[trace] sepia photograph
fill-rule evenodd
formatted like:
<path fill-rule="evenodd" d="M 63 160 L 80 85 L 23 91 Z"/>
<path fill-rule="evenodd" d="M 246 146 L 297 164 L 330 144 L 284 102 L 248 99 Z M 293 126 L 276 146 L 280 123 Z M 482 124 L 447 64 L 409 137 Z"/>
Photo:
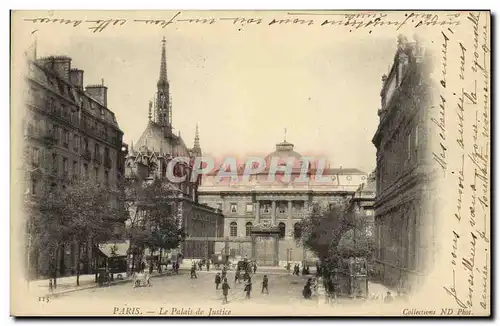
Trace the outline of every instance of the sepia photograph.
<path fill-rule="evenodd" d="M 215 317 L 261 316 L 400 317 L 490 317 L 491 256 L 490 235 L 491 126 L 490 118 L 491 16 L 490 11 L 341 11 L 327 10 L 253 11 L 195 10 L 143 11 L 41 11 L 15 10 L 11 12 L 11 121 L 10 312 L 12 316 Z"/>

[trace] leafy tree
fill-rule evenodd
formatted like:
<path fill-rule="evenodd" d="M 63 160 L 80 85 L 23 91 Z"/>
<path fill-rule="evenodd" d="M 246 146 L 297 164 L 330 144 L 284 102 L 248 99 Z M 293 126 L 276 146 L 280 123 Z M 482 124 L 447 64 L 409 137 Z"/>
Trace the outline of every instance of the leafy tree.
<path fill-rule="evenodd" d="M 115 227 L 124 219 L 124 212 L 118 204 L 119 197 L 115 190 L 84 180 L 71 183 L 64 191 L 55 189 L 44 191 L 38 202 L 38 213 L 32 214 L 32 237 L 38 248 L 44 248 L 49 260 L 56 287 L 57 269 L 57 261 L 59 253 L 65 244 L 76 240 L 78 244 L 77 257 L 77 285 L 79 285 L 80 244 L 85 243 L 92 243 L 94 249 L 98 248 L 98 244 L 119 236 L 115 231 Z"/>
<path fill-rule="evenodd" d="M 374 249 L 375 245 L 371 237 L 367 231 L 367 224 L 364 216 L 360 215 L 357 210 L 350 209 L 347 202 L 344 204 L 337 205 L 326 210 L 316 207 L 314 207 L 310 215 L 300 222 L 301 236 L 299 240 L 304 246 L 312 251 L 320 260 L 328 265 L 332 264 L 335 265 L 338 258 L 343 257 L 357 256 L 370 257 Z"/>
<path fill-rule="evenodd" d="M 327 210 L 317 207 L 313 207 L 311 214 L 303 219 L 299 224 L 301 232 L 301 236 L 299 240 L 304 246 L 312 251 L 320 260 L 324 260 L 328 258 L 330 254 L 330 249 L 332 245 L 336 247 L 342 236 L 352 225 L 351 221 L 349 220 L 344 212 L 344 205 L 335 205 L 335 206 Z"/>
<path fill-rule="evenodd" d="M 145 249 L 149 249 L 152 254 L 160 249 L 160 258 L 162 249 L 169 249 L 176 248 L 185 236 L 183 228 L 179 224 L 179 220 L 175 210 L 179 191 L 170 187 L 169 183 L 161 179 L 154 179 L 147 182 L 132 179 L 128 181 L 127 198 L 127 205 L 129 210 L 131 210 L 131 216 L 127 226 L 127 233 L 131 241 L 133 259 L 135 263 L 135 256 L 143 254 Z"/>

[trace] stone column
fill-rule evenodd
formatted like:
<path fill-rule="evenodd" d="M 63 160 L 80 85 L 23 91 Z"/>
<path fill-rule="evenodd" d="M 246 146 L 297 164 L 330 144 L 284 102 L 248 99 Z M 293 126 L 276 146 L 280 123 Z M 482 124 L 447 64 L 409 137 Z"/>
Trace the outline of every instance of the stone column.
<path fill-rule="evenodd" d="M 291 230 L 293 229 L 292 212 L 292 202 L 290 199 L 288 202 L 288 222 L 287 220 L 288 227 L 287 227 L 289 231 L 288 233 L 291 234 L 290 231 Z M 287 237 L 289 237 L 286 234 L 284 235 Z"/>
<path fill-rule="evenodd" d="M 271 219 L 271 225 L 274 226 L 276 225 L 276 201 L 272 201 Z"/>
<path fill-rule="evenodd" d="M 256 208 L 255 217 L 255 224 L 259 224 L 260 222 L 260 202 L 258 201 L 256 201 L 256 206 L 255 210 Z"/>
<path fill-rule="evenodd" d="M 278 235 L 274 235 L 274 264 L 275 266 L 279 266 L 279 237 Z"/>

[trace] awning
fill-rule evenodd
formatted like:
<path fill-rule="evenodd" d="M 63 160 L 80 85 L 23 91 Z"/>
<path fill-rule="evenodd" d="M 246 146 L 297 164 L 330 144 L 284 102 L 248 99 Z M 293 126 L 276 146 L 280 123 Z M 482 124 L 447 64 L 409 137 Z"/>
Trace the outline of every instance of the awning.
<path fill-rule="evenodd" d="M 113 241 L 104 243 L 99 245 L 100 250 L 105 256 L 109 258 L 122 257 L 126 257 L 130 245 L 130 241 L 128 240 L 125 240 L 121 241 Z"/>

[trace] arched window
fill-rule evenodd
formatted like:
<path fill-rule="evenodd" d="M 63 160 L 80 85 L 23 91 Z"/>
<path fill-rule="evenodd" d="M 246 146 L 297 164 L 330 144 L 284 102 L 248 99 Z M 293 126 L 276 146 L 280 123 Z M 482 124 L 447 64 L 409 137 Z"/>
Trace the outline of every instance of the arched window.
<path fill-rule="evenodd" d="M 285 223 L 281 222 L 280 222 L 278 226 L 279 226 L 280 233 L 279 236 L 280 238 L 284 238 L 285 237 L 286 227 Z"/>
<path fill-rule="evenodd" d="M 301 238 L 302 232 L 301 227 L 299 223 L 295 223 L 294 226 L 294 238 L 297 239 Z"/>
<path fill-rule="evenodd" d="M 251 222 L 247 222 L 246 225 L 246 235 L 247 237 L 251 236 L 252 226 L 253 226 Z"/>
<path fill-rule="evenodd" d="M 237 235 L 237 223 L 235 222 L 231 222 L 230 225 L 230 236 L 232 237 L 236 237 Z"/>

